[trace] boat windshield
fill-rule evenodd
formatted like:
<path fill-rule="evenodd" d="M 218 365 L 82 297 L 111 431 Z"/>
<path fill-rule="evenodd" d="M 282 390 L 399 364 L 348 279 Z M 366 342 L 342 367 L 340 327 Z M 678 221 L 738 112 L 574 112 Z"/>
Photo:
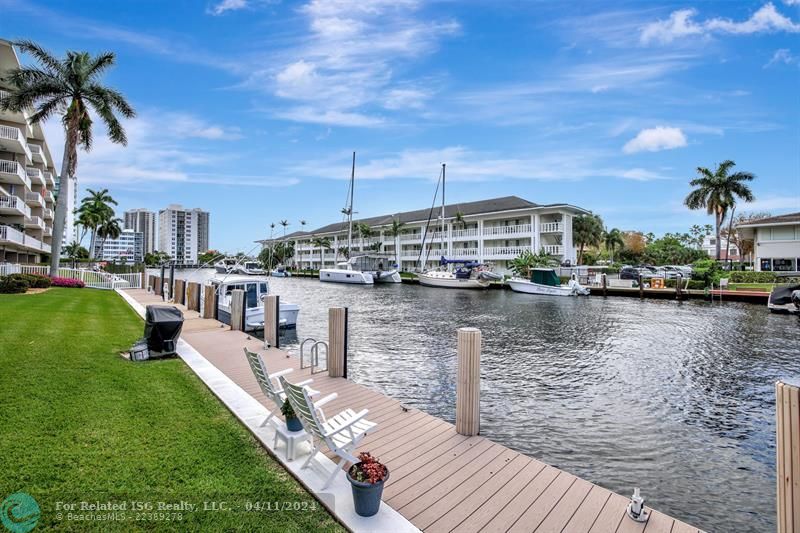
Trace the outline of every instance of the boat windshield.
<path fill-rule="evenodd" d="M 268 284 L 265 282 L 261 282 L 259 288 L 261 296 L 262 295 L 266 295 L 269 293 Z"/>
<path fill-rule="evenodd" d="M 244 284 L 231 284 L 226 286 L 225 289 L 223 304 L 227 306 L 231 306 L 232 296 L 232 291 L 236 289 L 243 290 L 245 291 L 245 303 L 247 308 L 258 307 L 259 303 L 258 287 L 258 283 L 248 283 Z"/>
<path fill-rule="evenodd" d="M 560 286 L 560 279 L 554 270 L 533 270 L 531 274 L 531 282 L 555 287 Z"/>

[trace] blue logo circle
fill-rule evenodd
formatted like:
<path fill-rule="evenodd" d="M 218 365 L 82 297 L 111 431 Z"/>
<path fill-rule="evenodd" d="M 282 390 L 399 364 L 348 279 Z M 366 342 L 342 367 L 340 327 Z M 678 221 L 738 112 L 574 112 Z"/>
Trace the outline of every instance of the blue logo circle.
<path fill-rule="evenodd" d="M 40 509 L 35 499 L 28 494 L 23 492 L 17 492 L 9 496 L 0 503 L 0 520 L 7 530 L 13 533 L 28 533 L 36 526 L 41 514 Z"/>

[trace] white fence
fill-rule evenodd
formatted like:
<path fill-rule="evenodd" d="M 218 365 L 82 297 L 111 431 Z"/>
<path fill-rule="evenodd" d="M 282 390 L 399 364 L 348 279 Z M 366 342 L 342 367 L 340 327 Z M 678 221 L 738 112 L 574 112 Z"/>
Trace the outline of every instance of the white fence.
<path fill-rule="evenodd" d="M 57 273 L 58 277 L 74 279 L 83 281 L 86 287 L 100 289 L 112 290 L 119 288 L 142 288 L 142 273 L 113 274 L 106 272 L 83 269 L 59 268 Z M 0 267 L 0 275 L 7 275 L 15 273 L 33 274 L 45 276 L 49 275 L 49 265 L 26 265 L 3 263 Z"/>

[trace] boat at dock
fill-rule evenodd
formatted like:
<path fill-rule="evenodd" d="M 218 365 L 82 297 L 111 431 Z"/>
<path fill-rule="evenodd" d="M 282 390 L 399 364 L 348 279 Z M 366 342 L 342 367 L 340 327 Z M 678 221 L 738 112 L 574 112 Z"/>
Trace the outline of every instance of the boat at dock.
<path fill-rule="evenodd" d="M 353 269 L 372 276 L 374 283 L 401 283 L 402 279 L 395 265 L 393 265 L 390 257 L 383 254 L 369 254 L 352 257 L 348 261 L 348 265 Z"/>
<path fill-rule="evenodd" d="M 263 303 L 264 299 L 269 293 L 269 285 L 267 278 L 236 275 L 227 275 L 223 277 L 216 277 L 209 279 L 207 283 L 215 287 L 218 296 L 217 319 L 221 322 L 230 325 L 231 317 L 232 290 L 239 289 L 245 291 L 245 331 L 251 331 L 263 329 L 264 325 L 264 308 Z M 279 307 L 279 328 L 295 328 L 300 307 L 295 304 L 280 302 Z"/>
<path fill-rule="evenodd" d="M 228 274 L 235 273 L 234 269 L 238 267 L 238 262 L 236 258 L 232 257 L 225 257 L 214 263 L 214 267 L 217 273 L 224 274 Z"/>
<path fill-rule="evenodd" d="M 234 267 L 232 272 L 243 275 L 260 276 L 264 276 L 267 272 L 262 268 L 260 263 L 256 261 L 247 261 Z"/>
<path fill-rule="evenodd" d="M 473 261 L 447 259 L 442 257 L 440 261 L 440 268 L 429 270 L 417 274 L 420 284 L 425 286 L 443 288 L 472 289 L 487 289 L 491 282 L 501 280 L 502 276 L 491 271 L 490 266 Z M 450 270 L 449 265 L 457 265 L 454 269 Z"/>
<path fill-rule="evenodd" d="M 529 280 L 521 278 L 512 278 L 506 282 L 513 291 L 522 293 L 559 296 L 569 296 L 590 295 L 590 289 L 581 285 L 574 275 L 567 284 L 561 284 L 560 279 L 554 269 L 542 268 L 535 268 L 531 270 L 531 276 Z"/>
<path fill-rule="evenodd" d="M 783 313 L 800 314 L 800 283 L 793 285 L 780 285 L 774 288 L 770 294 L 768 301 L 768 309 L 774 313 Z"/>
<path fill-rule="evenodd" d="M 269 273 L 273 277 L 291 277 L 291 272 L 288 271 L 284 265 L 280 264 Z"/>

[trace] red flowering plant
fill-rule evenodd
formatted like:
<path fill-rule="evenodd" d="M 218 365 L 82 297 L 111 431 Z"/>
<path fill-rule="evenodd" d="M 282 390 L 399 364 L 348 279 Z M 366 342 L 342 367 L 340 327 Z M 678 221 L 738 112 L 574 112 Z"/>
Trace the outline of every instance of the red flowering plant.
<path fill-rule="evenodd" d="M 364 483 L 376 484 L 384 480 L 388 474 L 388 470 L 386 466 L 381 463 L 368 452 L 361 452 L 358 457 L 360 462 L 355 464 L 350 467 L 349 472 L 350 477 L 357 481 Z"/>
<path fill-rule="evenodd" d="M 81 280 L 69 278 L 55 276 L 51 278 L 51 285 L 55 287 L 81 288 L 85 287 L 85 283 Z"/>

